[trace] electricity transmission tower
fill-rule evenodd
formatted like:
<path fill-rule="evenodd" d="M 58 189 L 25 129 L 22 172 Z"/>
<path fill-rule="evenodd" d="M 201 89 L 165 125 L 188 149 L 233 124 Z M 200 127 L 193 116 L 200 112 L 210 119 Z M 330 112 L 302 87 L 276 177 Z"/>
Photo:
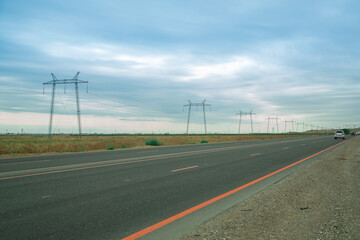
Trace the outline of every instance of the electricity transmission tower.
<path fill-rule="evenodd" d="M 314 133 L 314 125 L 313 124 L 309 125 L 311 126 L 311 133 Z"/>
<path fill-rule="evenodd" d="M 43 83 L 43 87 L 44 89 L 44 85 L 52 85 L 52 95 L 50 113 L 49 134 L 49 138 L 51 138 L 52 132 L 52 124 L 54 108 L 55 92 L 56 84 L 64 84 L 64 93 L 66 88 L 66 84 L 75 84 L 76 99 L 77 111 L 78 122 L 79 134 L 80 139 L 81 137 L 81 129 L 80 110 L 80 106 L 78 88 L 78 84 L 84 83 L 88 83 L 88 81 L 79 80 L 78 77 L 80 73 L 81 72 L 77 72 L 77 74 L 71 79 L 57 79 L 55 75 L 51 73 L 53 80 L 46 82 Z"/>
<path fill-rule="evenodd" d="M 273 118 L 269 117 L 265 119 L 268 120 L 267 129 L 267 133 L 269 133 L 269 130 L 270 120 L 276 120 L 277 129 L 277 133 L 279 133 L 279 127 L 278 122 L 279 118 L 277 117 L 271 117 Z"/>
<path fill-rule="evenodd" d="M 287 123 L 291 123 L 292 125 L 292 131 L 294 131 L 294 124 L 293 126 L 294 120 L 288 121 L 286 120 L 284 121 L 285 123 L 284 133 L 286 133 L 286 131 Z"/>
<path fill-rule="evenodd" d="M 302 128 L 304 133 L 305 131 L 305 123 L 303 122 L 296 122 L 297 130 L 295 131 L 299 132 L 300 130 L 299 129 L 299 125 L 300 125 L 304 126 Z"/>
<path fill-rule="evenodd" d="M 208 106 L 209 106 L 211 110 L 211 104 L 205 104 L 206 99 L 205 99 L 200 103 L 192 103 L 189 99 L 188 101 L 189 103 L 185 105 L 182 106 L 184 107 L 188 107 L 188 112 L 187 129 L 186 134 L 188 134 L 189 128 L 190 118 L 191 108 L 194 106 L 202 106 L 203 112 L 204 122 L 205 134 L 207 133 L 206 120 L 205 107 Z"/>
<path fill-rule="evenodd" d="M 242 115 L 248 115 L 250 116 L 251 126 L 251 132 L 253 135 L 253 126 L 252 115 L 257 113 L 253 113 L 252 110 L 249 112 L 242 112 L 240 109 L 239 113 L 235 114 L 238 115 L 239 115 L 239 121 L 238 134 L 240 134 L 241 126 Z"/>

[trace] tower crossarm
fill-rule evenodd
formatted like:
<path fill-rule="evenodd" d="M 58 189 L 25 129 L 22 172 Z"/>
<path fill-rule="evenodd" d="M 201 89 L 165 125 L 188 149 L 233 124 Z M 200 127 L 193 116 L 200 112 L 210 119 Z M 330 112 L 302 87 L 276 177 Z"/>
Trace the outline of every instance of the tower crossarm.
<path fill-rule="evenodd" d="M 82 83 L 88 83 L 88 81 L 81 80 L 75 79 L 62 79 L 60 80 L 54 80 L 43 83 L 43 85 L 61 84 L 67 84 Z"/>

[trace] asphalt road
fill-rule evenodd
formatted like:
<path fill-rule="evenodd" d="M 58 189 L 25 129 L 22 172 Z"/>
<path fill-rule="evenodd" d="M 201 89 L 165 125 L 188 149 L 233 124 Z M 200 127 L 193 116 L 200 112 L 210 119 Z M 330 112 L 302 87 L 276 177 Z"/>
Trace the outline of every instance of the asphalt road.
<path fill-rule="evenodd" d="M 334 145 L 342 140 L 334 140 L 331 135 L 321 137 L 302 137 L 276 140 L 266 140 L 226 143 L 193 145 L 86 153 L 5 159 L 0 159 L 0 239 L 121 239 L 190 208 L 288 165 Z"/>

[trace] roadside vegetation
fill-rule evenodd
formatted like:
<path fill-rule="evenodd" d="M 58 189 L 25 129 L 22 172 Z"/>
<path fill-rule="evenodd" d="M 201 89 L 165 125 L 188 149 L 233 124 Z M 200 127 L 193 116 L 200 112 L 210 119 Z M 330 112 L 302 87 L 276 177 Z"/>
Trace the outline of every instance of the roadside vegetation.
<path fill-rule="evenodd" d="M 80 140 L 77 136 L 71 135 L 53 135 L 51 140 L 47 135 L 0 135 L 0 156 L 12 156 L 28 154 L 54 153 L 71 152 L 79 152 L 99 150 L 112 150 L 126 148 L 144 147 L 161 146 L 208 143 L 251 140 L 284 138 L 288 137 L 305 136 L 301 134 L 256 134 L 252 135 L 242 134 L 216 134 L 202 135 L 198 134 L 190 135 L 144 135 L 141 134 L 137 135 L 84 135 Z"/>

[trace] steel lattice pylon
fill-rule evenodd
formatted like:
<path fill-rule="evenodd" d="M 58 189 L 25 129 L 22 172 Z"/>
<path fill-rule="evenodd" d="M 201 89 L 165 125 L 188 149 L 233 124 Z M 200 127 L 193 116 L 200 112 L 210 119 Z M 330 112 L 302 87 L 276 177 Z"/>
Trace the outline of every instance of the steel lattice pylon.
<path fill-rule="evenodd" d="M 185 105 L 182 106 L 185 107 L 189 107 L 188 112 L 188 114 L 187 127 L 186 133 L 187 135 L 189 130 L 190 116 L 192 106 L 202 106 L 203 110 L 204 123 L 205 133 L 206 135 L 207 131 L 206 122 L 205 107 L 207 106 L 211 107 L 211 104 L 205 104 L 206 99 L 204 99 L 203 102 L 199 103 L 192 103 L 189 99 L 188 101 L 189 103 Z"/>
<path fill-rule="evenodd" d="M 277 129 L 277 133 L 279 133 L 279 127 L 278 123 L 279 117 L 269 117 L 265 119 L 268 121 L 267 128 L 267 133 L 269 133 L 270 120 L 275 120 L 276 122 Z"/>
<path fill-rule="evenodd" d="M 250 116 L 251 126 L 251 132 L 253 135 L 253 121 L 252 116 L 257 114 L 252 112 L 254 110 L 252 110 L 249 112 L 242 112 L 240 109 L 238 114 L 237 112 L 236 115 L 236 116 L 239 115 L 239 119 L 238 134 L 240 134 L 241 126 L 241 122 L 243 114 L 244 115 L 248 115 Z"/>
<path fill-rule="evenodd" d="M 81 139 L 81 127 L 80 106 L 78 88 L 78 84 L 83 83 L 88 83 L 88 81 L 79 80 L 78 77 L 80 73 L 81 72 L 77 72 L 77 74 L 71 79 L 57 79 L 55 75 L 51 73 L 53 80 L 43 83 L 43 88 L 45 84 L 46 85 L 52 85 L 52 95 L 50 113 L 49 133 L 49 138 L 51 138 L 52 134 L 52 122 L 53 118 L 54 106 L 55 94 L 56 84 L 75 84 L 76 99 L 77 109 L 78 122 L 79 132 L 79 136 Z"/>

